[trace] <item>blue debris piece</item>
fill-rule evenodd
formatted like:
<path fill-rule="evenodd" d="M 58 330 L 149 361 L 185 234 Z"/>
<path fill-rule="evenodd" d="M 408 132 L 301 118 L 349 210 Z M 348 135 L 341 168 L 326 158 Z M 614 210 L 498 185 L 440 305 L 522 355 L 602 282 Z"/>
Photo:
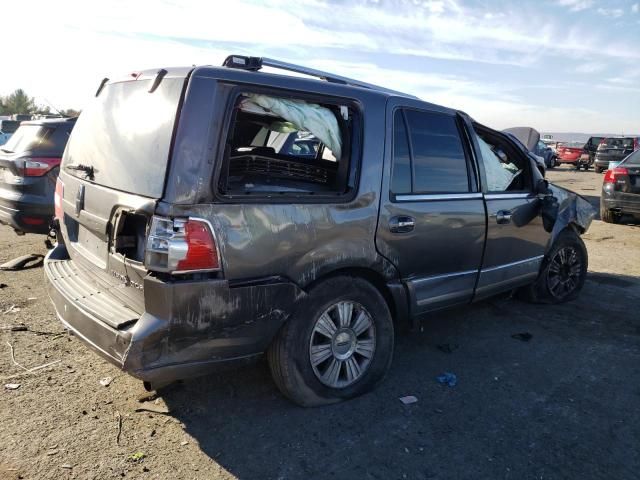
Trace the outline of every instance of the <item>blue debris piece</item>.
<path fill-rule="evenodd" d="M 447 385 L 450 387 L 455 387 L 457 383 L 457 377 L 454 373 L 446 372 L 436 377 L 436 379 L 439 383 L 443 385 Z"/>

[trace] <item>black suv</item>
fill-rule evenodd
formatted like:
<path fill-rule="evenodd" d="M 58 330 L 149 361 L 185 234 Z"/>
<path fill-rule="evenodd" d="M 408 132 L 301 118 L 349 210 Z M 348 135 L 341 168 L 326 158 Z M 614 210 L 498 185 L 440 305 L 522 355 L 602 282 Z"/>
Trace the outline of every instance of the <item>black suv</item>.
<path fill-rule="evenodd" d="M 30 121 L 23 122 L 6 144 L 0 146 L 0 222 L 13 227 L 17 233 L 38 233 L 45 234 L 50 231 L 54 213 L 54 192 L 62 155 L 76 119 L 61 119 Z"/>
<path fill-rule="evenodd" d="M 342 77 L 268 59 L 232 56 L 221 66 L 152 70 L 102 82 L 92 103 L 83 110 L 66 149 L 56 190 L 59 242 L 44 261 L 49 293 L 62 323 L 109 361 L 153 386 L 206 372 L 220 363 L 250 359 L 266 352 L 275 382 L 285 395 L 303 405 L 319 405 L 357 396 L 379 384 L 390 366 L 394 344 L 394 323 L 415 326 L 426 313 L 516 289 L 528 300 L 559 303 L 576 298 L 585 280 L 588 255 L 579 234 L 587 229 L 594 213 L 586 200 L 547 184 L 526 152 L 506 135 L 476 123 L 468 115 L 403 94 Z M 259 72 L 264 65 L 324 79 L 303 78 Z"/>
<path fill-rule="evenodd" d="M 632 153 L 640 148 L 640 137 L 608 137 L 601 140 L 596 150 L 595 157 L 595 170 L 597 174 L 609 168 L 609 162 L 619 162 Z"/>

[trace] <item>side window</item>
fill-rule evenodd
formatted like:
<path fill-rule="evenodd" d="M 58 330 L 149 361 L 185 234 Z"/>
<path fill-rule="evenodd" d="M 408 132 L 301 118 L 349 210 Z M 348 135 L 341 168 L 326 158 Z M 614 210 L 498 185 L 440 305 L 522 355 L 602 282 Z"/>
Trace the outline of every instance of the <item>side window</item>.
<path fill-rule="evenodd" d="M 403 116 L 402 111 L 397 110 L 394 115 L 393 151 L 392 172 L 391 191 L 395 194 L 411 193 L 411 168 L 409 144 L 407 134 L 406 127 Z"/>
<path fill-rule="evenodd" d="M 354 132 L 358 112 L 348 105 L 328 102 L 316 103 L 293 97 L 269 95 L 246 92 L 239 96 L 234 106 L 234 113 L 227 140 L 223 170 L 218 182 L 219 192 L 224 195 L 261 196 L 276 194 L 280 196 L 336 195 L 352 192 L 355 173 L 351 167 L 354 162 L 352 148 Z"/>
<path fill-rule="evenodd" d="M 476 130 L 476 138 L 478 142 L 480 151 L 478 156 L 481 160 L 484 167 L 488 191 L 493 193 L 508 192 L 526 191 L 528 186 L 527 177 L 529 158 L 522 153 L 519 155 L 507 144 L 501 139 L 491 134 Z"/>
<path fill-rule="evenodd" d="M 457 193 L 469 191 L 469 182 L 466 158 L 455 117 L 444 114 L 411 110 L 406 110 L 405 114 L 407 119 L 413 159 L 413 193 Z"/>

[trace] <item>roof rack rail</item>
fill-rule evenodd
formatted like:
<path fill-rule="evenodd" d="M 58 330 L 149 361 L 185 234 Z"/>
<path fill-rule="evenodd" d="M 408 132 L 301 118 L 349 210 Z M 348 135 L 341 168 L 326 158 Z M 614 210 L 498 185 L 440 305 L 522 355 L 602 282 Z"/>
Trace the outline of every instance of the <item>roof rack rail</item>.
<path fill-rule="evenodd" d="M 223 61 L 223 66 L 231 68 L 241 69 L 251 71 L 258 71 L 264 66 L 312 76 L 328 82 L 365 88 L 396 95 L 418 99 L 418 97 L 383 87 L 349 78 L 318 70 L 265 57 L 256 57 L 237 55 L 230 55 Z"/>

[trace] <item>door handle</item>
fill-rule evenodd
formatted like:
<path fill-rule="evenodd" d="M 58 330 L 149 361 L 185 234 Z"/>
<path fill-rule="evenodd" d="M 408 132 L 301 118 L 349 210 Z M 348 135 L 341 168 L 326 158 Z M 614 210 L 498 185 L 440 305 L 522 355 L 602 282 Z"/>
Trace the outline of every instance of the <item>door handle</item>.
<path fill-rule="evenodd" d="M 408 216 L 394 216 L 389 221 L 389 228 L 392 233 L 407 233 L 413 231 L 415 224 L 415 218 Z"/>
<path fill-rule="evenodd" d="M 511 223 L 512 213 L 511 211 L 506 210 L 502 210 L 497 212 L 496 216 L 496 220 L 498 224 L 507 224 Z"/>

